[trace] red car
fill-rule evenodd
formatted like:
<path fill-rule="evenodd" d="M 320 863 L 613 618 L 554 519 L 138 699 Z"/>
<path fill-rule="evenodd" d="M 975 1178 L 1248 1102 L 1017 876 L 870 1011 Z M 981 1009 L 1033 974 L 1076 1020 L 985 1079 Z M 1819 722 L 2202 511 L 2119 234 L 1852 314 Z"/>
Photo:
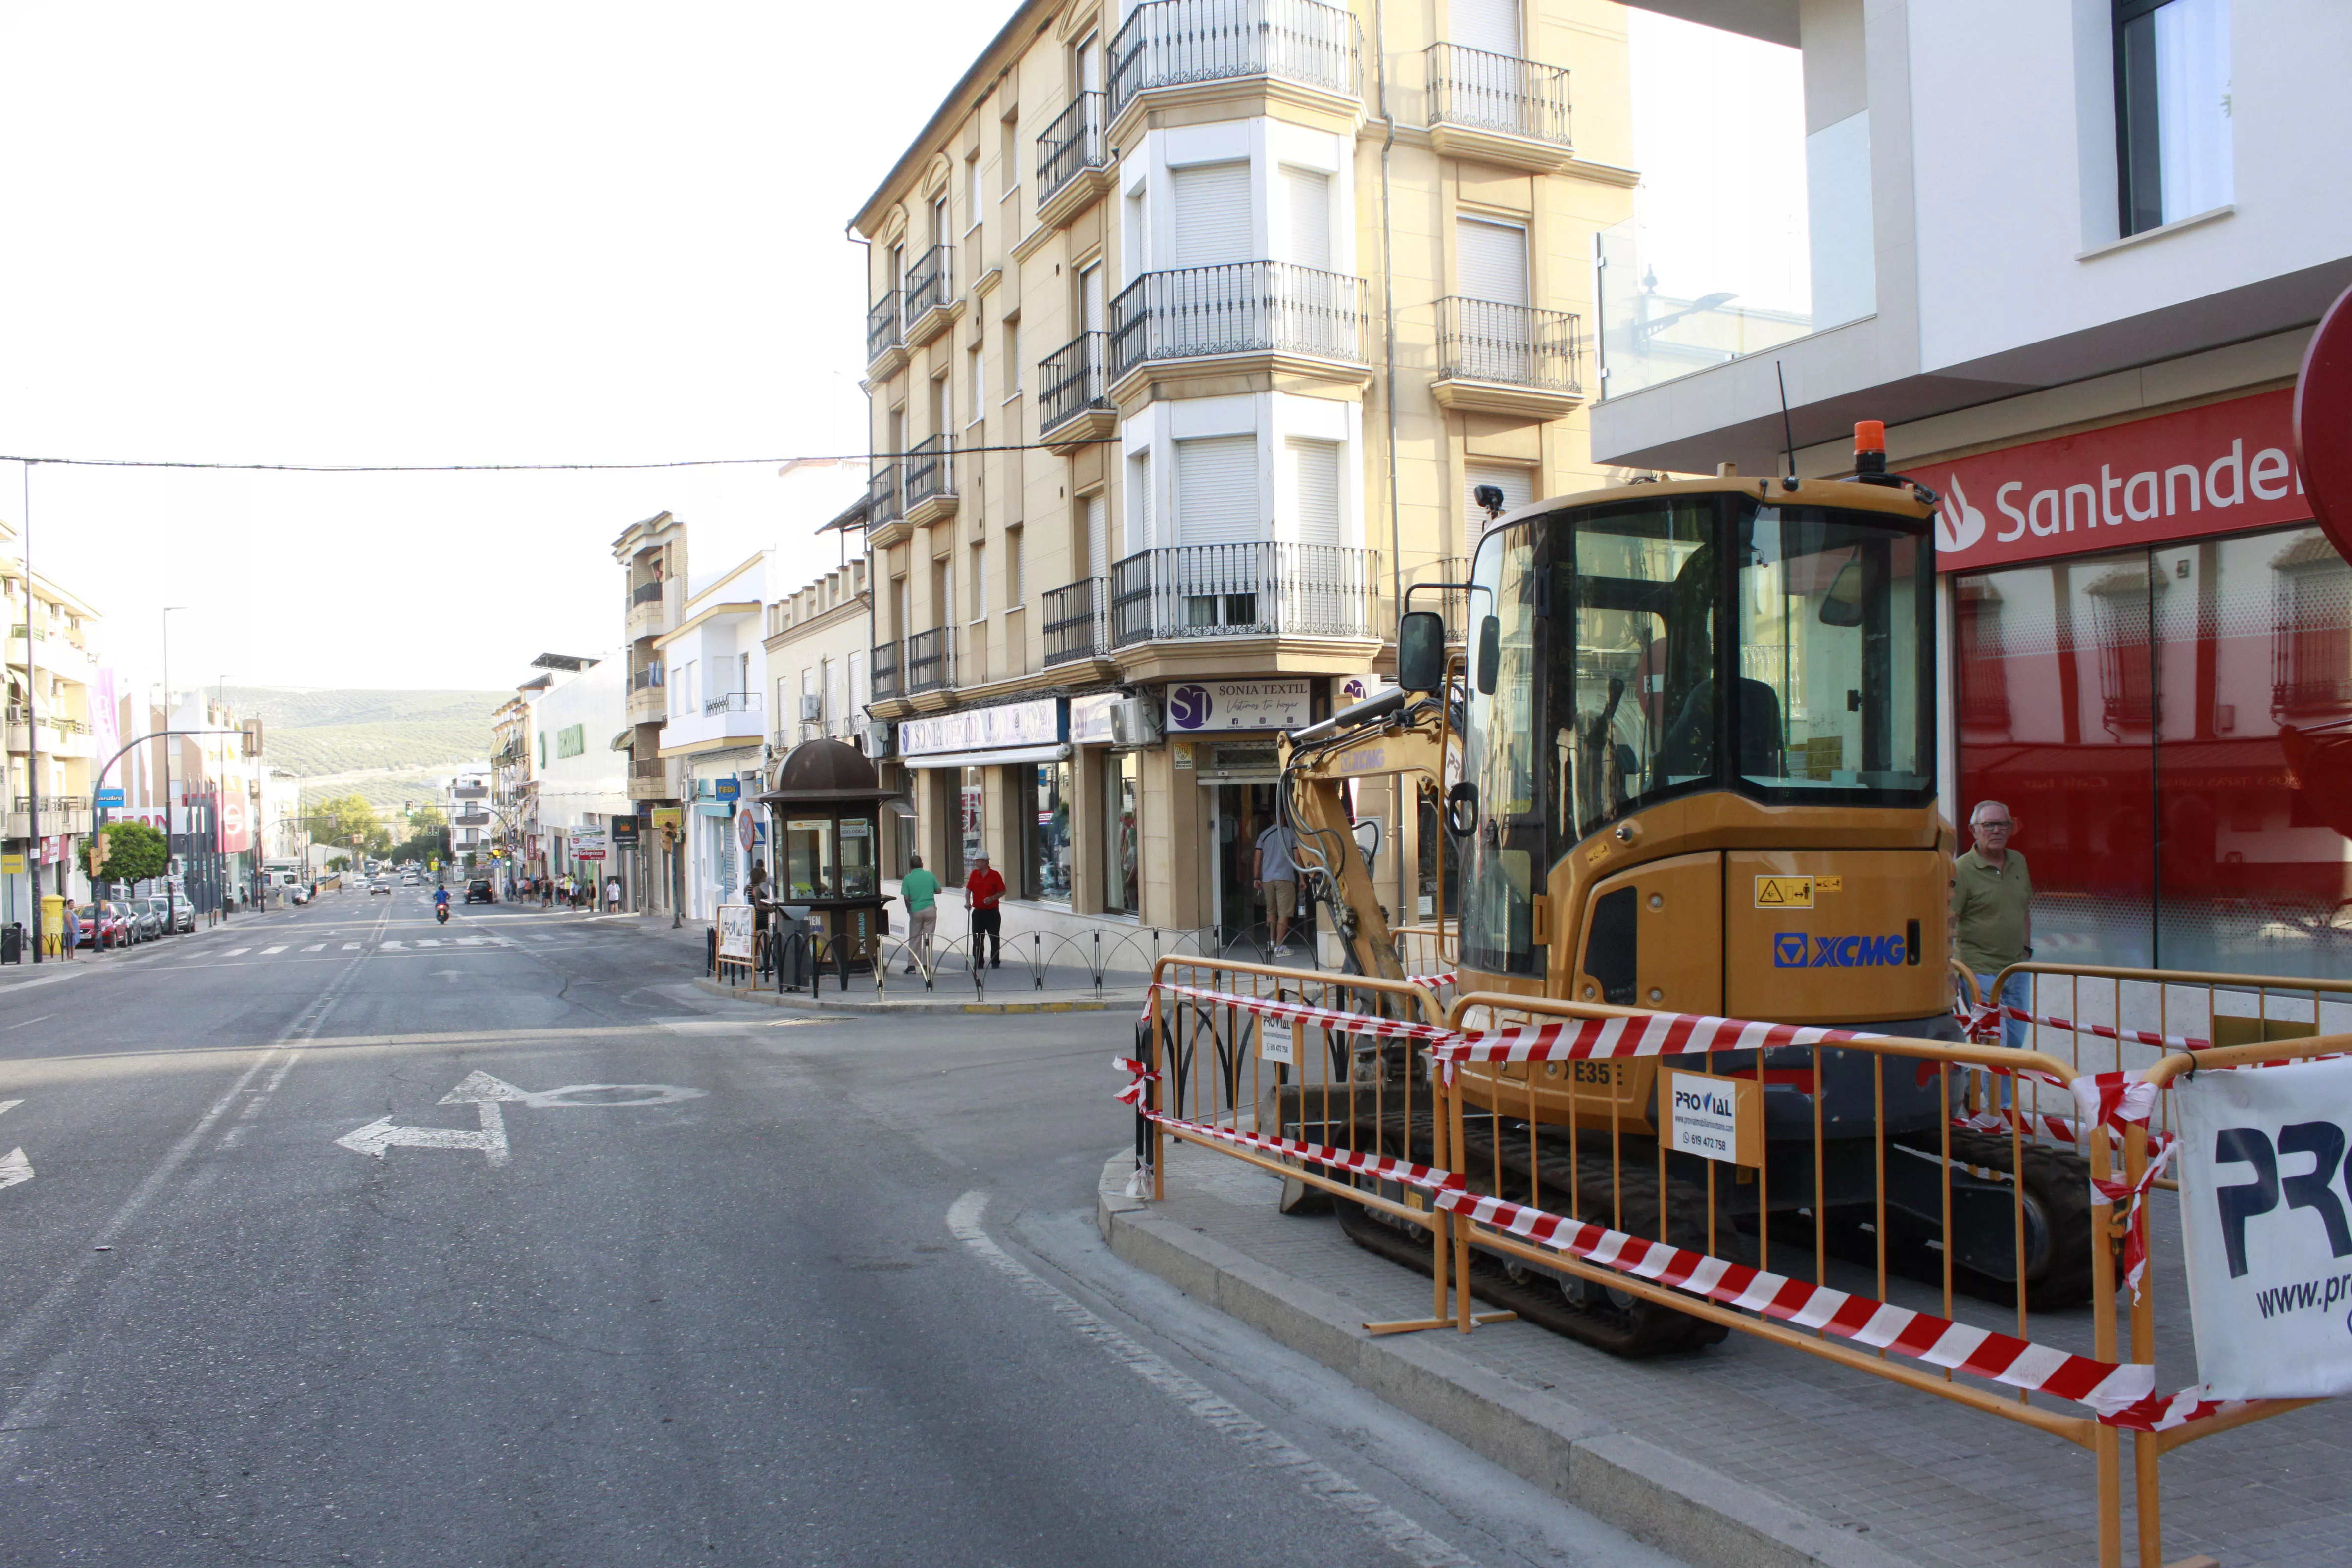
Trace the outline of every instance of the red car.
<path fill-rule="evenodd" d="M 82 907 L 78 913 L 78 942 L 80 946 L 106 949 L 130 945 L 132 940 L 132 923 L 131 915 L 125 907 L 116 902 L 109 901 Z"/>

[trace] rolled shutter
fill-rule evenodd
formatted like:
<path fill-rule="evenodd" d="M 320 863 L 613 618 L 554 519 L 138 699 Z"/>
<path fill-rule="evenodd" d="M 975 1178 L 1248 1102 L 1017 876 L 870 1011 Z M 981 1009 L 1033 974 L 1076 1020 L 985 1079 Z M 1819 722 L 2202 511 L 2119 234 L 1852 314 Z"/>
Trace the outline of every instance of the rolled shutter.
<path fill-rule="evenodd" d="M 1527 231 L 1519 226 L 1465 217 L 1457 219 L 1457 290 L 1465 298 L 1517 306 L 1528 305 L 1530 300 Z"/>
<path fill-rule="evenodd" d="M 1331 192 L 1329 175 L 1319 172 L 1286 167 L 1281 172 L 1287 208 L 1286 251 L 1280 258 L 1300 266 L 1327 271 L 1332 269 Z"/>
<path fill-rule="evenodd" d="M 1178 168 L 1172 172 L 1175 200 L 1174 265 L 1179 268 L 1221 265 L 1252 259 L 1250 166 L 1246 161 Z"/>
<path fill-rule="evenodd" d="M 1301 545 L 1335 547 L 1341 544 L 1340 461 L 1341 445 L 1333 442 L 1293 437 L 1287 444 L 1295 512 L 1291 532 Z"/>
<path fill-rule="evenodd" d="M 1190 546 L 1237 543 L 1254 541 L 1259 536 L 1255 436 L 1250 434 L 1181 440 L 1176 443 L 1180 543 Z"/>
<path fill-rule="evenodd" d="M 1100 491 L 1085 498 L 1087 557 L 1087 572 L 1094 576 L 1107 574 L 1110 565 L 1107 528 L 1107 496 Z"/>
<path fill-rule="evenodd" d="M 1447 11 L 1449 40 L 1465 47 L 1510 58 L 1523 55 L 1519 0 L 1448 0 Z"/>
<path fill-rule="evenodd" d="M 1475 497 L 1477 487 L 1493 484 L 1503 491 L 1505 514 L 1535 500 L 1533 470 L 1520 466 L 1465 464 L 1465 517 L 1470 521 L 1474 533 L 1483 531 L 1489 522 L 1486 511 L 1475 504 Z"/>

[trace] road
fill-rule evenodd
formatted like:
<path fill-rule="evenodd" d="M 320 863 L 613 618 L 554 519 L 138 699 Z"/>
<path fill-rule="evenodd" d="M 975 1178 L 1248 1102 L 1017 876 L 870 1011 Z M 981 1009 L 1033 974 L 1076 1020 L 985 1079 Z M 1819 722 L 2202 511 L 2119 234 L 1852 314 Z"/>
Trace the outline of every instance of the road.
<path fill-rule="evenodd" d="M 1108 1256 L 1092 1232 L 1092 1192 L 1103 1159 L 1130 1133 L 1106 1058 L 1128 1025 L 1107 1015 L 818 1021 L 700 994 L 694 949 L 632 921 L 477 906 L 436 929 L 422 889 L 240 919 L 229 930 L 7 976 L 0 994 L 1 1156 L 20 1147 L 33 1173 L 0 1193 L 0 1537 L 7 1563 L 726 1564 L 1668 1564 L 1323 1372 Z"/>

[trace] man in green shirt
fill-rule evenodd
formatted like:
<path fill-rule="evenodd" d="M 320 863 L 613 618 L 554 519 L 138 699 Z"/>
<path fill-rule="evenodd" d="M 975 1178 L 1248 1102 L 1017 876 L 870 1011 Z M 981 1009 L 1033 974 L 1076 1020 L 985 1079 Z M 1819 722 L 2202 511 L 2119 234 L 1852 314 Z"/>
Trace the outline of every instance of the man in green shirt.
<path fill-rule="evenodd" d="M 940 888 L 940 880 L 924 867 L 920 856 L 911 857 L 909 868 L 901 880 L 901 894 L 908 909 L 909 927 L 906 949 L 910 958 L 904 973 L 916 973 L 919 966 L 927 971 L 932 961 L 932 945 L 937 921 L 936 900 Z"/>
<path fill-rule="evenodd" d="M 1957 957 L 1975 976 L 1988 1004 L 2000 970 L 2032 957 L 2031 918 L 2032 882 L 2024 856 L 2009 847 L 2016 825 L 2007 805 L 1996 801 L 1981 801 L 1971 811 L 1970 826 L 1975 847 L 1955 859 L 1951 911 Z M 2029 993 L 2025 975 L 2012 976 L 1999 1001 L 2002 1006 L 2026 1010 Z M 2024 1049 L 2027 1026 L 2018 1019 L 2003 1019 L 2002 1042 L 2009 1048 Z M 2009 1103 L 2009 1080 L 2002 1080 L 2001 1103 Z"/>

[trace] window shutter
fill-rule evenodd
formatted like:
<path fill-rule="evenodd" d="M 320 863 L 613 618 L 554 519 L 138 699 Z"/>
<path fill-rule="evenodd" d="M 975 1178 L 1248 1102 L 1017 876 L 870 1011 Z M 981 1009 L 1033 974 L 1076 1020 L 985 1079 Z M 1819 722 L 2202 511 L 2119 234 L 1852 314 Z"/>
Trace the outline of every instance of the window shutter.
<path fill-rule="evenodd" d="M 1457 219 L 1457 290 L 1463 297 L 1519 306 L 1530 303 L 1527 231 L 1518 226 L 1465 217 Z"/>
<path fill-rule="evenodd" d="M 1293 493 L 1295 541 L 1301 545 L 1335 547 L 1341 544 L 1340 472 L 1340 443 L 1292 437 L 1287 444 Z"/>
<path fill-rule="evenodd" d="M 1325 271 L 1332 269 L 1330 178 L 1323 173 L 1286 167 L 1281 171 L 1288 211 L 1286 253 L 1281 258 L 1301 266 Z"/>
<path fill-rule="evenodd" d="M 1535 500 L 1533 470 L 1519 466 L 1465 464 L 1465 516 L 1471 526 L 1468 531 L 1474 538 L 1489 525 L 1486 512 L 1475 502 L 1475 489 L 1483 485 L 1495 485 L 1503 491 L 1505 514 Z"/>
<path fill-rule="evenodd" d="M 1256 437 L 1252 434 L 1181 440 L 1176 443 L 1180 544 L 1208 545 L 1251 542 L 1259 535 L 1259 518 L 1256 490 Z"/>
<path fill-rule="evenodd" d="M 1250 165 L 1246 161 L 1179 168 L 1172 173 L 1175 199 L 1174 265 L 1178 268 L 1213 266 L 1251 259 Z"/>
<path fill-rule="evenodd" d="M 1470 48 L 1514 58 L 1523 57 L 1519 0 L 1449 0 L 1447 11 L 1451 41 Z"/>
<path fill-rule="evenodd" d="M 1096 266 L 1086 268 L 1080 275 L 1080 306 L 1081 331 L 1098 332 L 1105 330 L 1105 307 L 1102 268 Z"/>
<path fill-rule="evenodd" d="M 1101 491 L 1085 498 L 1087 557 L 1087 571 L 1091 575 L 1108 574 L 1109 565 L 1107 524 L 1107 496 Z"/>
<path fill-rule="evenodd" d="M 1129 457 L 1129 463 L 1126 554 L 1132 555 L 1154 547 L 1151 452 L 1148 449 Z"/>

